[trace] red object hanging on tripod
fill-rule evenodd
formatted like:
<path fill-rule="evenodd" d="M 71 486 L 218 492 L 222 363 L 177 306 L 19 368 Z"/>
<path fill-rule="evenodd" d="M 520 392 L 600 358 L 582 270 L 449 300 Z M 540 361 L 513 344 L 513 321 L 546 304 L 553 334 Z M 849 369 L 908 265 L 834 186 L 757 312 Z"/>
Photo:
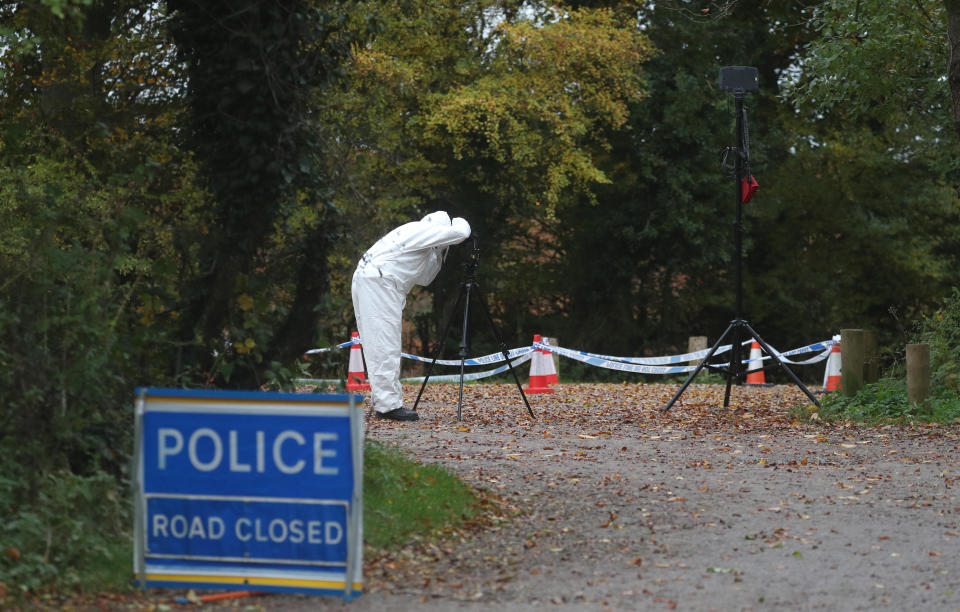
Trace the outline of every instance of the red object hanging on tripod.
<path fill-rule="evenodd" d="M 741 183 L 741 199 L 742 203 L 749 203 L 757 191 L 759 186 L 752 174 L 747 177 L 742 178 Z"/>

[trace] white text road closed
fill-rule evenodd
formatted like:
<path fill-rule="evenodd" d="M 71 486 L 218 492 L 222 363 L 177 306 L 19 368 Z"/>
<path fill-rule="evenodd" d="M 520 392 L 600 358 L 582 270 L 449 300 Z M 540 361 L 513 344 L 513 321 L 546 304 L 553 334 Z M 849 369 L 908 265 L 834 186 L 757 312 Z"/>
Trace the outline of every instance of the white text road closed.
<path fill-rule="evenodd" d="M 346 504 L 339 503 L 254 501 L 247 499 L 204 499 L 147 495 L 147 554 L 188 558 L 256 559 L 267 561 L 286 561 L 295 560 L 332 565 L 346 564 Z"/>
<path fill-rule="evenodd" d="M 243 517 L 235 520 L 233 528 L 233 537 L 240 542 L 272 542 L 278 544 L 289 542 L 296 544 L 306 542 L 312 545 L 335 544 L 341 543 L 344 533 L 343 523 L 337 522 L 324 522 L 320 520 L 251 518 Z M 189 516 L 182 514 L 165 514 L 156 511 L 151 516 L 149 539 L 156 542 L 171 538 L 183 540 L 222 540 L 227 533 L 225 520 L 218 516 Z"/>

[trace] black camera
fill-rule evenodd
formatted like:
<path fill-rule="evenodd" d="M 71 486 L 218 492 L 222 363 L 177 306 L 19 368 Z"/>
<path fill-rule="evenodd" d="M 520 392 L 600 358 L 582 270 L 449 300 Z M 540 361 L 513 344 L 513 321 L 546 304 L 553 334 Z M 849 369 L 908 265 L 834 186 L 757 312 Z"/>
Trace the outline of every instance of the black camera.
<path fill-rule="evenodd" d="M 722 90 L 741 93 L 748 92 L 757 91 L 758 87 L 758 69 L 754 67 L 738 66 L 730 66 L 721 68 L 719 75 L 719 85 Z"/>

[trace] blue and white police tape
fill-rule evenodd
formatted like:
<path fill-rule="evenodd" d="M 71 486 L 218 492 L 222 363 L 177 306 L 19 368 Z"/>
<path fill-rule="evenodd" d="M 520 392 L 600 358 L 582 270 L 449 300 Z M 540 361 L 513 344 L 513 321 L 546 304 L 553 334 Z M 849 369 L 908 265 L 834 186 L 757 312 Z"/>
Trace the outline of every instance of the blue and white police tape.
<path fill-rule="evenodd" d="M 511 364 L 501 366 L 492 370 L 464 374 L 464 381 L 478 380 L 499 374 L 508 370 L 511 365 L 515 367 L 527 362 L 533 357 L 533 347 L 525 347 L 521 349 L 516 349 L 510 352 L 519 352 L 520 356 L 515 359 L 511 355 Z M 344 379 L 313 379 L 301 378 L 294 381 L 299 384 L 331 384 L 342 383 Z M 447 375 L 431 375 L 430 380 L 436 382 L 457 382 L 460 378 L 460 374 L 449 374 Z M 417 377 L 402 378 L 401 381 L 407 383 L 418 383 L 423 382 L 425 376 Z M 443 365 L 459 365 L 461 361 L 443 360 L 438 360 L 437 363 Z M 469 360 L 465 360 L 464 365 L 466 365 Z"/>
<path fill-rule="evenodd" d="M 703 349 L 698 351 L 669 356 L 651 357 L 625 357 L 591 353 L 583 351 L 573 351 L 580 355 L 602 360 L 656 366 L 690 362 L 705 358 L 711 349 Z M 834 339 L 809 345 L 783 353 L 778 353 L 781 357 L 794 355 L 817 350 L 829 350 L 835 342 Z M 732 344 L 719 346 L 714 355 L 722 354 L 731 350 Z M 550 352 L 552 347 L 548 344 L 534 344 L 534 348 L 544 349 Z M 812 363 L 827 358 L 824 356 L 820 356 L 811 361 L 799 362 L 789 362 L 799 364 Z M 753 339 L 746 339 L 741 345 L 746 345 L 752 343 Z M 575 359 L 569 354 L 563 355 Z"/>
<path fill-rule="evenodd" d="M 498 352 L 478 357 L 470 358 L 464 360 L 464 365 L 469 366 L 479 366 L 502 362 L 506 359 L 502 352 Z M 304 354 L 317 354 L 350 347 L 354 345 L 363 343 L 359 338 L 354 338 L 349 341 L 330 347 L 310 349 Z M 508 359 L 513 359 L 530 353 L 534 350 L 533 346 L 508 349 Z M 400 353 L 403 358 L 424 362 L 432 362 L 433 358 L 414 355 L 406 353 Z M 441 360 L 439 359 L 435 362 L 440 365 L 452 366 L 461 364 L 461 360 Z"/>
<path fill-rule="evenodd" d="M 349 341 L 330 347 L 320 348 L 311 349 L 305 352 L 305 354 L 315 354 L 327 352 L 334 350 L 346 348 L 351 347 L 356 344 L 359 344 L 360 342 L 358 338 L 354 338 Z"/>
<path fill-rule="evenodd" d="M 401 353 L 403 358 L 446 366 L 479 366 L 502 362 L 506 359 L 527 358 L 516 361 L 514 365 L 526 362 L 533 351 L 539 349 L 597 367 L 635 373 L 669 375 L 693 371 L 697 367 L 689 363 L 707 357 L 710 349 L 669 356 L 649 357 L 619 357 L 574 350 L 542 343 L 535 343 L 530 346 L 509 349 L 506 357 L 500 352 L 472 358 L 434 361 L 433 358 Z M 838 342 L 835 338 L 782 352 L 772 349 L 784 364 L 809 365 L 828 359 L 831 347 Z M 360 343 L 359 337 L 332 347 L 312 349 L 305 354 L 316 354 L 349 347 Z M 489 377 L 504 371 L 509 367 L 505 365 L 494 370 L 471 374 L 471 380 Z M 821 350 L 819 355 L 801 361 L 791 361 L 788 357 Z M 731 351 L 732 344 L 719 346 L 713 356 Z M 771 359 L 772 355 L 765 355 L 758 359 L 746 359 L 741 362 L 746 364 Z M 715 367 L 726 367 L 728 363 L 710 364 Z M 421 378 L 403 379 L 409 381 L 424 380 Z M 444 377 L 430 377 L 441 382 Z M 753 339 L 747 339 L 742 344 L 752 343 Z M 680 363 L 686 364 L 682 366 L 668 366 Z M 458 380 L 460 375 L 449 375 Z"/>
<path fill-rule="evenodd" d="M 780 353 L 773 347 L 776 354 L 783 363 L 794 365 L 810 365 L 827 359 L 834 344 L 839 343 L 833 340 L 827 340 L 784 352 Z M 818 355 L 802 361 L 796 361 L 785 358 L 787 357 L 817 351 L 821 351 Z M 749 359 L 744 362 L 749 363 L 771 359 L 772 355 L 765 355 L 758 359 Z"/>
<path fill-rule="evenodd" d="M 463 360 L 464 365 L 469 366 L 489 365 L 489 364 L 502 362 L 506 359 L 502 352 L 498 352 L 474 358 L 468 358 Z M 508 358 L 512 359 L 526 355 L 533 352 L 536 347 L 533 346 L 510 349 L 507 352 Z M 433 362 L 433 358 L 417 356 L 405 353 L 401 353 L 402 357 L 413 360 L 424 362 Z M 452 366 L 457 366 L 461 365 L 461 360 L 442 360 L 438 359 L 435 363 L 439 365 Z"/>
<path fill-rule="evenodd" d="M 531 350 L 515 360 L 511 359 L 512 360 L 510 365 L 505 364 L 492 370 L 481 372 L 465 373 L 463 379 L 466 381 L 478 380 L 499 374 L 508 370 L 511 366 L 515 367 L 528 361 L 533 357 L 532 347 Z M 439 382 L 456 382 L 460 380 L 460 374 L 447 374 L 449 375 L 430 376 L 430 381 Z M 419 383 L 424 381 L 425 377 L 402 378 L 401 382 L 414 383 Z M 460 365 L 458 360 L 455 364 Z"/>
<path fill-rule="evenodd" d="M 627 357 L 606 355 L 568 349 L 563 349 L 563 352 L 557 351 L 561 355 L 578 360 L 580 359 L 569 354 L 571 352 L 583 357 L 606 361 L 655 366 L 660 366 L 678 363 L 684 363 L 704 358 L 709 353 L 708 349 L 678 355 L 654 357 Z M 534 348 L 544 349 L 554 353 L 553 349 L 558 348 L 548 344 L 534 343 Z M 720 346 L 714 354 L 721 354 L 731 350 L 732 344 Z"/>
<path fill-rule="evenodd" d="M 534 348 L 545 350 L 593 366 L 634 373 L 667 375 L 684 373 L 693 371 L 697 365 L 673 366 L 665 366 L 656 364 L 686 362 L 705 357 L 709 353 L 709 349 L 676 356 L 645 358 L 614 358 L 535 342 Z M 834 342 L 830 340 L 816 343 L 777 354 L 783 362 L 795 365 L 807 365 L 826 359 Z M 823 350 L 821 354 L 803 361 L 792 361 L 785 357 L 816 351 Z M 726 345 L 719 348 L 714 354 L 729 351 L 732 345 Z M 728 363 L 711 365 L 724 368 Z M 746 359 L 742 363 L 749 363 L 756 360 Z M 766 355 L 763 359 L 771 358 Z"/>
<path fill-rule="evenodd" d="M 557 346 L 539 344 L 534 346 L 589 365 L 615 370 L 643 374 L 674 374 L 692 371 L 696 366 L 675 366 L 671 367 L 654 365 L 648 365 L 608 359 L 579 351 L 572 350 Z"/>

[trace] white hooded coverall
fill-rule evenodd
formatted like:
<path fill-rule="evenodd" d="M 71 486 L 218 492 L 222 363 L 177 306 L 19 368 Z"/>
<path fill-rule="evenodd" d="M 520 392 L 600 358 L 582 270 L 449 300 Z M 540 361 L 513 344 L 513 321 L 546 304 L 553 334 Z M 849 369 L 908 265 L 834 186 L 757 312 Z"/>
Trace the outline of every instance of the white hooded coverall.
<path fill-rule="evenodd" d="M 376 411 L 385 413 L 402 407 L 402 391 L 400 381 L 402 311 L 405 305 L 406 295 L 414 285 L 426 286 L 432 282 L 441 268 L 447 247 L 462 242 L 472 234 L 468 222 L 462 218 L 451 219 L 445 211 L 438 211 L 427 215 L 422 220 L 404 224 L 382 237 L 363 255 L 354 273 L 352 283 L 352 300 L 367 368 L 373 406 Z"/>

